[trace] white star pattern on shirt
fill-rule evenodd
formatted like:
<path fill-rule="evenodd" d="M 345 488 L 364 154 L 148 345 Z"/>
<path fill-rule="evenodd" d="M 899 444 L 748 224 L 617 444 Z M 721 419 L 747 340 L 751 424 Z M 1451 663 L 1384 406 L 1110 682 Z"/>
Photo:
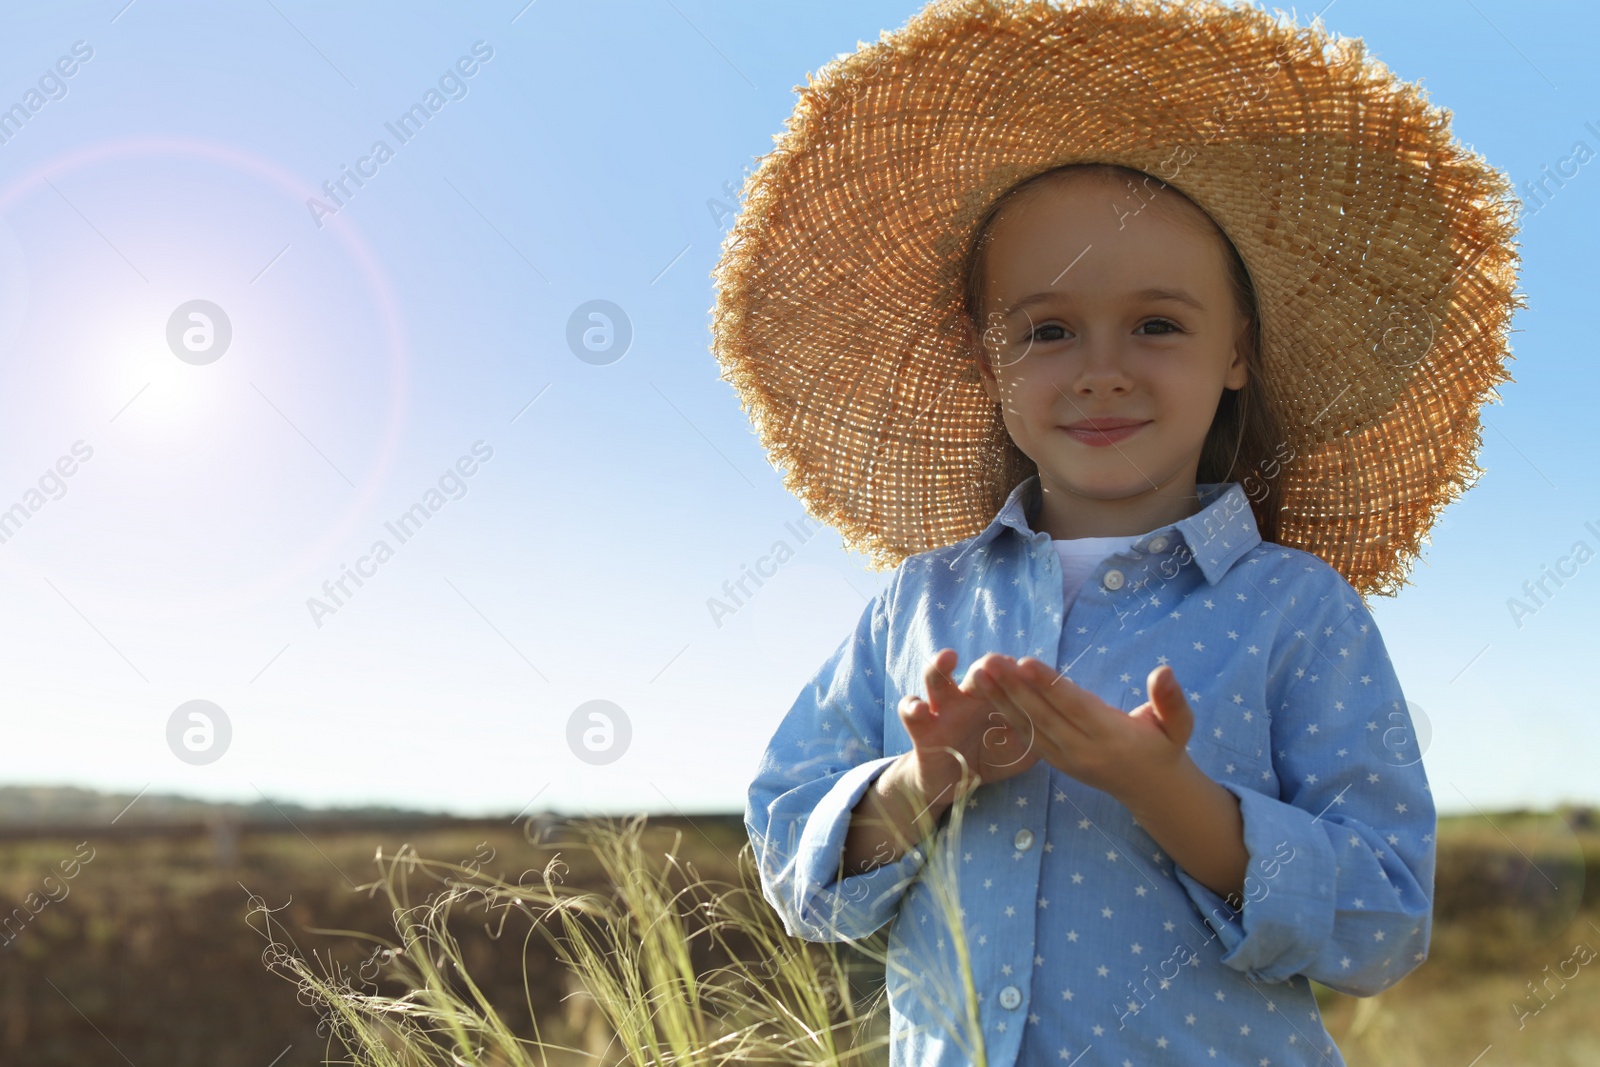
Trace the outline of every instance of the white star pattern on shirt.
<path fill-rule="evenodd" d="M 1311 974 L 1377 992 L 1427 956 L 1412 895 L 1433 853 L 1433 808 L 1419 765 L 1394 767 L 1372 735 L 1404 704 L 1363 604 L 1327 564 L 1300 550 L 1259 542 L 1247 506 L 1213 512 L 1223 499 L 1245 503 L 1237 484 L 1206 497 L 1199 513 L 1162 529 L 1176 547 L 1201 545 L 1175 573 L 1160 573 L 1144 542 L 1110 555 L 1074 587 L 1044 534 L 1019 553 L 998 550 L 1033 536 L 1013 498 L 979 538 L 907 557 L 838 654 L 806 686 L 781 726 L 746 807 L 751 837 L 813 850 L 784 867 L 780 849 L 762 863 L 763 881 L 795 930 L 863 936 L 911 905 L 917 919 L 889 926 L 890 945 L 908 949 L 938 911 L 921 871 L 957 874 L 970 915 L 961 912 L 984 1021 L 993 1036 L 1018 1017 L 1016 1062 L 1149 1063 L 1145 1051 L 1207 1048 L 1211 1062 L 1272 1062 L 1254 1045 L 1244 1058 L 1232 1042 L 1327 1045 L 1309 985 L 1295 977 L 1273 991 L 1283 1006 L 1258 995 L 1249 976 L 1219 963 L 1226 946 L 1213 929 L 1254 940 L 1257 959 L 1292 953 L 1324 968 Z M 1209 915 L 1216 898 L 1173 863 L 1120 802 L 1040 760 L 1030 771 L 976 788 L 960 811 L 984 810 L 961 835 L 960 864 L 923 866 L 926 845 L 886 869 L 827 883 L 840 857 L 815 854 L 816 844 L 841 842 L 850 805 L 867 786 L 864 764 L 910 750 L 895 702 L 924 688 L 922 667 L 940 647 L 954 647 L 962 670 L 986 652 L 1035 656 L 1125 714 L 1148 699 L 1135 665 L 1173 667 L 1196 719 L 1187 749 L 1201 772 L 1242 794 L 1256 840 L 1295 845 L 1301 858 L 1327 832 L 1351 842 L 1331 871 L 1282 860 L 1274 892 L 1248 904 L 1265 921 L 1246 936 L 1240 911 L 1204 922 L 1199 940 L 1184 932 L 1183 914 Z M 1015 980 L 1023 1001 L 1058 990 L 1065 1005 L 1085 983 L 1107 982 L 1102 998 L 1128 1006 L 1120 1027 L 1088 1012 L 1005 1011 L 996 979 Z M 1149 974 L 1170 951 L 1176 935 L 1196 948 L 1185 961 L 1204 985 Z M 907 981 L 947 981 L 958 959 L 941 936 L 938 955 L 920 958 Z M 1324 908 L 1332 934 L 1309 946 L 1290 908 Z M 1281 1009 L 1310 1021 L 1285 1034 L 1267 1024 Z M 809 742 L 823 736 L 841 743 L 808 763 Z M 918 1012 L 923 993 L 892 1002 L 891 1011 Z M 1187 998 L 1196 988 L 1219 1010 L 1201 1014 Z M 927 843 L 956 842 L 953 817 Z M 1124 576 L 1116 591 L 1099 582 L 1114 567 Z M 802 838 L 799 831 L 810 815 L 826 820 Z M 1102 922 L 1067 928 L 1097 908 Z M 929 1067 L 954 1067 L 941 1053 Z M 938 1024 L 913 1013 L 912 1026 Z"/>

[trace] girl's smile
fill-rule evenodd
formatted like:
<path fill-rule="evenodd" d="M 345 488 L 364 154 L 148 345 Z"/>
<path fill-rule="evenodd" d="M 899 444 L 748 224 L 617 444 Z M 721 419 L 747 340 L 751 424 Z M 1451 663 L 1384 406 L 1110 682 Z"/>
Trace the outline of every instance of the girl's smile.
<path fill-rule="evenodd" d="M 1103 420 L 1084 420 L 1063 428 L 1071 437 L 1091 447 L 1103 447 L 1125 439 L 1149 424 L 1148 420 L 1135 422 L 1119 419 Z"/>

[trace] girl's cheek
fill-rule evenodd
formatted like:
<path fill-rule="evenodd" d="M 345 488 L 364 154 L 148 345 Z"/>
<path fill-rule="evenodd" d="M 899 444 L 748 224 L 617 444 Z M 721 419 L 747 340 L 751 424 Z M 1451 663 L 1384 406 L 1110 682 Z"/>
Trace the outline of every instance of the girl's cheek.
<path fill-rule="evenodd" d="M 997 370 L 997 378 L 1003 397 L 1010 403 L 1024 403 L 1043 388 L 1048 388 L 1047 383 L 1041 382 L 1037 364 L 1025 360 L 1019 363 Z"/>

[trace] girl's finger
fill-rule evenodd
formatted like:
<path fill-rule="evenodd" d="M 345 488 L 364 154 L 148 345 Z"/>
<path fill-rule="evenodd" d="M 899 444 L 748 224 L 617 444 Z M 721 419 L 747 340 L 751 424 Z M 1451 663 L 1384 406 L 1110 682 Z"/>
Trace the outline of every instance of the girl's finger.
<path fill-rule="evenodd" d="M 1028 672 L 1032 679 L 1033 687 L 1055 707 L 1061 715 L 1088 736 L 1097 736 L 1116 725 L 1108 720 L 1113 716 L 1121 718 L 1124 714 L 1073 683 L 1067 678 L 1040 661 L 1034 661 Z"/>
<path fill-rule="evenodd" d="M 1037 684 L 1027 676 L 1033 672 L 1020 668 L 1002 673 L 999 682 L 1009 700 L 1028 716 L 1042 723 L 1060 723 L 1073 730 L 1074 734 L 1087 738 L 1092 736 L 1091 723 L 1087 722 L 1077 706 L 1076 694 L 1063 688 Z"/>
<path fill-rule="evenodd" d="M 993 675 L 986 671 L 977 675 L 975 682 L 979 695 L 989 701 L 999 720 L 1007 724 L 1017 737 L 1032 740 L 1039 732 L 1033 717 L 1013 700 L 1010 694 Z M 990 719 L 995 722 L 995 716 L 992 712 Z"/>
<path fill-rule="evenodd" d="M 983 655 L 968 667 L 967 675 L 962 684 L 962 691 L 973 695 L 987 696 L 989 691 L 982 688 L 984 679 L 992 681 L 1006 671 L 1015 669 L 1015 663 L 1008 657 L 994 653 Z"/>
<path fill-rule="evenodd" d="M 987 695 L 982 687 L 982 680 L 988 676 L 982 667 L 975 665 L 970 667 L 968 673 L 958 687 L 960 692 L 971 697 L 983 698 Z"/>
<path fill-rule="evenodd" d="M 943 701 L 949 699 L 955 687 L 949 673 L 949 668 L 944 666 L 947 660 L 946 653 L 954 653 L 951 649 L 946 648 L 941 650 L 925 665 L 924 678 L 925 687 L 930 700 Z"/>

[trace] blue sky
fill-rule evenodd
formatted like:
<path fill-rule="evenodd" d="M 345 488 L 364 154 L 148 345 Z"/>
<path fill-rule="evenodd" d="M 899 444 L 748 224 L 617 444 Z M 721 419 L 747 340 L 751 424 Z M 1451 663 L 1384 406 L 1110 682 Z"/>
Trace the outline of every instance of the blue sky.
<path fill-rule="evenodd" d="M 331 803 L 387 802 L 453 811 L 735 811 L 776 722 L 883 581 L 787 495 L 708 349 L 713 269 L 735 191 L 780 130 L 809 71 L 910 18 L 918 5 L 871 0 L 784 4 L 665 0 L 327 7 L 283 0 L 229 5 L 117 0 L 10 7 L 0 18 L 0 104 L 42 101 L 0 146 L 0 508 L 30 508 L 0 547 L 0 657 L 8 738 L 0 750 L 0 781 Z M 1593 306 L 1600 168 L 1575 146 L 1600 153 L 1600 93 L 1589 47 L 1600 21 L 1589 5 L 1335 0 L 1323 17 L 1453 111 L 1453 132 L 1522 185 L 1564 165 L 1571 177 L 1524 224 L 1513 378 L 1485 413 L 1482 481 L 1444 514 L 1406 591 L 1373 607 L 1408 696 L 1433 726 L 1426 762 L 1442 812 L 1600 800 L 1595 688 L 1583 675 L 1600 611 L 1600 483 L 1588 445 L 1599 376 L 1582 306 Z M 632 333 L 621 359 L 580 359 L 568 327 L 592 300 L 620 307 Z M 606 764 L 576 757 L 568 725 L 588 701 L 608 701 L 627 716 Z M 230 736 L 211 762 L 181 760 L 181 707 L 198 699 L 223 710 Z M 735 614 L 717 620 L 706 604 L 779 540 L 794 554 Z M 1533 615 L 1517 620 L 1507 603 L 1585 541 L 1584 562 Z M 185 336 L 191 300 L 219 309 L 231 335 Z M 431 90 L 441 106 L 419 130 L 389 128 Z M 415 505 L 433 503 L 426 524 L 389 531 Z"/>

